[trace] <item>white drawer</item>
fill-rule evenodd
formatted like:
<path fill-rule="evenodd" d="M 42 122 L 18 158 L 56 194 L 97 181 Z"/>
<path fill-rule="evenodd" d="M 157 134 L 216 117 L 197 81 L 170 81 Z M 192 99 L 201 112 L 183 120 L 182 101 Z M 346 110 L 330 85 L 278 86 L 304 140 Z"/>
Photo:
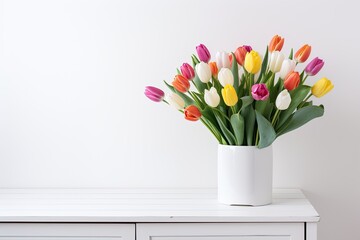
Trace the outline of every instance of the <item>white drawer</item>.
<path fill-rule="evenodd" d="M 78 223 L 6 223 L 0 223 L 0 240 L 121 240 L 135 240 L 135 224 L 108 224 L 88 223 L 86 224 Z"/>
<path fill-rule="evenodd" d="M 136 230 L 137 240 L 304 240 L 304 223 L 145 223 L 141 224 L 137 224 Z"/>

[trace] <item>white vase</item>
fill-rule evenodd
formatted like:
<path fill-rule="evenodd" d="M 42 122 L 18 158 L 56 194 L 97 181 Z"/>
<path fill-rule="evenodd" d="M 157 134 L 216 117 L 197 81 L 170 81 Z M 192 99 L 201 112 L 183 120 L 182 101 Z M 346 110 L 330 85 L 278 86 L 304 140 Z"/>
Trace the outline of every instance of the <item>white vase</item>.
<path fill-rule="evenodd" d="M 253 206 L 266 205 L 272 203 L 272 184 L 273 160 L 272 145 L 263 149 L 259 149 L 254 146 L 240 146 L 218 145 L 218 201 L 225 204 L 232 205 L 249 205 Z"/>

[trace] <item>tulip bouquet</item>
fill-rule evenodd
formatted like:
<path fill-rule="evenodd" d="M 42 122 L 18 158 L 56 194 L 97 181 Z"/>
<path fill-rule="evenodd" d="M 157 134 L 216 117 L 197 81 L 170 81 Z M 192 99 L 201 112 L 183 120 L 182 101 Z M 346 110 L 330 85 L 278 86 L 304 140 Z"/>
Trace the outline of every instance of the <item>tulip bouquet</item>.
<path fill-rule="evenodd" d="M 202 44 L 196 47 L 197 55 L 192 55 L 192 66 L 186 62 L 177 70 L 177 74 L 171 84 L 164 82 L 172 92 L 165 98 L 163 90 L 148 85 L 145 90 L 145 95 L 150 99 L 156 102 L 164 102 L 174 107 L 184 114 L 185 119 L 192 121 L 200 120 L 215 137 L 220 144 L 227 145 L 234 145 L 255 146 L 262 148 L 269 146 L 276 138 L 301 126 L 313 119 L 322 116 L 324 112 L 324 105 L 314 105 L 310 98 L 313 96 L 318 98 L 323 96 L 333 88 L 331 81 L 323 77 L 311 86 L 305 83 L 308 77 L 316 75 L 324 65 L 324 61 L 317 57 L 308 63 L 304 69 L 299 72 L 295 69 L 309 58 L 312 47 L 306 44 L 295 53 L 291 50 L 288 58 L 281 52 L 285 39 L 277 35 L 270 41 L 263 58 L 248 45 L 238 47 L 234 53 L 218 52 L 216 56 L 216 61 L 210 63 L 211 55 L 207 48 Z"/>

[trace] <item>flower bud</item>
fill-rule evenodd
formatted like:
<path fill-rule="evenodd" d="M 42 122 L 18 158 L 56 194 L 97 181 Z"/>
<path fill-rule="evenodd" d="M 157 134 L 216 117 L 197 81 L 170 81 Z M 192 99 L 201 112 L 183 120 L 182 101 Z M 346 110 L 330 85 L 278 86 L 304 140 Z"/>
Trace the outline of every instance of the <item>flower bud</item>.
<path fill-rule="evenodd" d="M 261 67 L 261 63 L 262 61 L 260 55 L 255 51 L 253 50 L 249 52 L 246 55 L 245 59 L 244 66 L 247 72 L 254 74 L 255 74 L 259 71 Z"/>
<path fill-rule="evenodd" d="M 300 76 L 298 72 L 295 72 L 293 71 L 287 75 L 284 81 L 284 88 L 288 90 L 288 91 L 292 91 L 293 89 L 297 88 L 300 82 Z"/>
<path fill-rule="evenodd" d="M 312 86 L 311 91 L 314 96 L 319 98 L 323 96 L 333 89 L 334 87 L 334 86 L 330 80 L 326 78 L 322 78 L 319 80 Z"/>
<path fill-rule="evenodd" d="M 176 75 L 172 83 L 172 84 L 177 91 L 184 93 L 188 91 L 190 87 L 190 84 L 188 80 L 183 76 L 179 74 L 177 75 Z"/>
<path fill-rule="evenodd" d="M 219 69 L 222 68 L 230 68 L 231 65 L 230 64 L 229 54 L 225 52 L 217 52 L 216 56 L 216 60 L 217 66 Z"/>
<path fill-rule="evenodd" d="M 164 96 L 164 92 L 162 90 L 152 86 L 147 86 L 145 89 L 145 95 L 151 100 L 155 102 L 161 102 L 163 100 Z"/>
<path fill-rule="evenodd" d="M 280 110 L 286 110 L 289 106 L 291 102 L 291 97 L 287 89 L 284 89 L 284 90 L 280 92 L 276 99 L 275 103 L 276 107 Z"/>
<path fill-rule="evenodd" d="M 287 75 L 291 72 L 294 71 L 294 70 L 296 66 L 296 62 L 295 60 L 287 59 L 285 60 L 284 60 L 281 66 L 280 73 L 279 72 L 279 77 L 284 80 Z"/>
<path fill-rule="evenodd" d="M 196 121 L 200 119 L 202 115 L 200 111 L 197 107 L 193 105 L 189 105 L 189 106 L 185 108 L 184 115 L 185 113 L 185 119 L 186 119 L 190 121 Z"/>
<path fill-rule="evenodd" d="M 182 74 L 186 79 L 190 81 L 191 80 L 194 78 L 195 74 L 194 70 L 188 63 L 184 63 L 180 68 Z"/>
<path fill-rule="evenodd" d="M 218 78 L 220 83 L 224 88 L 225 86 L 225 85 L 229 84 L 233 86 L 234 82 L 234 79 L 233 74 L 230 69 L 226 68 L 221 68 L 218 74 Z"/>
<path fill-rule="evenodd" d="M 262 83 L 260 84 L 254 84 L 251 89 L 251 93 L 253 98 L 258 101 L 261 100 L 261 101 L 266 100 L 268 99 L 269 95 L 269 91 L 266 86 L 267 85 Z"/>
<path fill-rule="evenodd" d="M 277 51 L 275 51 L 271 53 L 270 57 L 269 68 L 271 72 L 276 73 L 280 71 L 281 67 L 285 57 L 284 56 L 281 52 Z"/>
<path fill-rule="evenodd" d="M 166 100 L 169 104 L 171 106 L 177 109 L 178 110 L 184 109 L 185 105 L 185 103 L 183 99 L 178 95 L 174 93 L 171 93 L 167 95 Z"/>
<path fill-rule="evenodd" d="M 211 87 L 210 90 L 205 89 L 204 94 L 204 99 L 206 103 L 210 106 L 215 108 L 216 107 L 219 105 L 220 101 L 220 97 L 217 91 L 214 87 Z"/>
<path fill-rule="evenodd" d="M 224 101 L 227 106 L 234 106 L 238 101 L 238 97 L 236 91 L 232 85 L 228 84 L 221 90 L 222 96 Z"/>
<path fill-rule="evenodd" d="M 198 76 L 201 82 L 206 83 L 208 83 L 211 79 L 212 74 L 211 71 L 210 67 L 207 63 L 203 62 L 201 62 L 195 66 L 195 69 Z"/>
<path fill-rule="evenodd" d="M 297 62 L 302 63 L 306 61 L 310 55 L 311 51 L 311 46 L 306 44 L 303 46 L 296 52 L 294 57 Z"/>
<path fill-rule="evenodd" d="M 284 38 L 280 37 L 282 36 L 276 35 L 272 38 L 272 39 L 269 45 L 269 52 L 277 51 L 281 51 L 282 48 L 284 43 Z"/>
<path fill-rule="evenodd" d="M 196 47 L 196 49 L 198 56 L 201 62 L 202 61 L 206 63 L 209 62 L 209 61 L 211 57 L 210 53 L 205 45 L 201 44 L 200 45 Z"/>
<path fill-rule="evenodd" d="M 305 69 L 305 73 L 310 76 L 313 76 L 317 74 L 321 69 L 324 65 L 324 61 L 323 60 L 316 57 L 307 65 Z"/>
<path fill-rule="evenodd" d="M 236 60 L 239 65 L 243 66 L 246 54 L 252 50 L 251 46 L 247 46 L 246 45 L 242 46 L 236 49 L 235 53 L 234 53 Z"/>

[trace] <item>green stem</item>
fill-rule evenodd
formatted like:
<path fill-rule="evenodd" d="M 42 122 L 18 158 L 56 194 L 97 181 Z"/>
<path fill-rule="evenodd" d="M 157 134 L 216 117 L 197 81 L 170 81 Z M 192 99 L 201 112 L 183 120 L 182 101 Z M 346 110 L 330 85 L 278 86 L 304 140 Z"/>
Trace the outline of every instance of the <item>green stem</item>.
<path fill-rule="evenodd" d="M 281 110 L 277 109 L 272 120 L 272 126 L 275 126 L 275 124 L 279 115 L 280 111 Z"/>
<path fill-rule="evenodd" d="M 255 146 L 259 145 L 258 144 L 259 138 L 259 131 L 257 130 L 255 142 Z"/>
<path fill-rule="evenodd" d="M 207 84 L 208 89 L 209 91 L 211 87 L 208 81 Z"/>
<path fill-rule="evenodd" d="M 236 110 L 234 106 L 231 106 L 231 107 L 233 114 L 236 114 Z"/>
<path fill-rule="evenodd" d="M 215 137 L 218 141 L 219 143 L 223 142 L 221 140 L 221 134 L 220 136 L 215 133 L 215 132 L 210 125 L 209 126 L 203 118 L 202 116 L 200 119 L 200 120 L 208 129 Z"/>
<path fill-rule="evenodd" d="M 230 123 L 230 118 L 220 110 L 216 108 L 211 108 L 214 110 L 215 110 L 221 114 L 221 116 L 225 117 L 227 121 L 228 120 Z"/>
<path fill-rule="evenodd" d="M 312 93 L 310 93 L 304 100 L 297 108 L 300 109 L 302 106 L 303 108 L 303 106 L 312 95 Z"/>
<path fill-rule="evenodd" d="M 301 80 L 301 85 L 304 84 L 305 80 L 307 79 L 308 75 L 306 73 L 306 75 L 302 81 Z"/>

